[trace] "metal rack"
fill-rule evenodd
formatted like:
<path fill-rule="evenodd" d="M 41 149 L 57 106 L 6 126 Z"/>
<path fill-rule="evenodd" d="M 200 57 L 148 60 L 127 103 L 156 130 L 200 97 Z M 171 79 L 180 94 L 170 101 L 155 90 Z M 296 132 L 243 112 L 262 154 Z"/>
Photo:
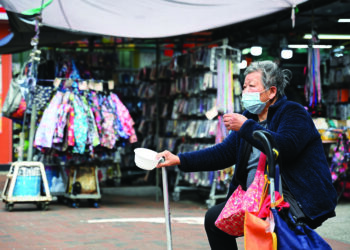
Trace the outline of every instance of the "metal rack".
<path fill-rule="evenodd" d="M 180 200 L 180 196 L 182 191 L 201 191 L 210 192 L 206 203 L 209 208 L 215 205 L 217 200 L 226 198 L 227 194 L 218 193 L 217 187 L 218 183 L 218 171 L 215 171 L 214 176 L 212 183 L 210 187 L 206 187 L 179 185 L 179 184 L 182 179 L 181 172 L 182 171 L 178 170 L 176 179 L 175 184 L 174 192 L 172 193 L 172 197 L 174 201 Z M 217 59 L 220 58 L 228 59 L 233 61 L 240 62 L 241 56 L 241 50 L 228 46 L 228 39 L 226 38 L 221 40 L 213 42 L 215 44 L 221 43 L 221 46 L 211 48 L 210 57 L 210 71 L 216 74 L 217 70 Z M 210 46 L 212 44 L 208 44 L 197 47 Z M 197 48 L 193 48 L 194 50 Z"/>

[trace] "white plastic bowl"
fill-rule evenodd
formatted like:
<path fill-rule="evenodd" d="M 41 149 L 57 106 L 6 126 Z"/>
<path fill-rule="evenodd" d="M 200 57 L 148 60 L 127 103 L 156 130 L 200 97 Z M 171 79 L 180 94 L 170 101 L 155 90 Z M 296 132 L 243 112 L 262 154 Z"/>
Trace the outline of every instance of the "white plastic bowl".
<path fill-rule="evenodd" d="M 155 168 L 162 159 L 156 159 L 157 152 L 154 151 L 149 149 L 143 148 L 137 148 L 134 150 L 135 154 L 135 162 L 136 166 L 142 169 L 147 170 L 151 170 Z"/>

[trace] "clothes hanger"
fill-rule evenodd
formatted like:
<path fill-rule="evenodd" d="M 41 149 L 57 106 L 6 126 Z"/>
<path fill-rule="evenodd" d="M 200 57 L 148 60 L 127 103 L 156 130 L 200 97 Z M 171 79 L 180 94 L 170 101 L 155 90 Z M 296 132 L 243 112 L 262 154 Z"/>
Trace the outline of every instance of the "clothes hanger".
<path fill-rule="evenodd" d="M 228 45 L 228 38 L 226 38 L 222 40 L 222 45 L 218 47 L 215 47 L 211 48 L 211 52 L 210 69 L 213 72 L 217 72 L 217 60 L 218 58 L 231 59 L 232 61 L 236 61 L 239 62 L 241 58 L 241 51 Z"/>

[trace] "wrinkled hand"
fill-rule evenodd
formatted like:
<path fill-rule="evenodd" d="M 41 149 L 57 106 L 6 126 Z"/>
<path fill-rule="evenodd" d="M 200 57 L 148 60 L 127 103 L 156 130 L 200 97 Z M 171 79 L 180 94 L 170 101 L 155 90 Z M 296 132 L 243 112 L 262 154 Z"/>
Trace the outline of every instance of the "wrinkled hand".
<path fill-rule="evenodd" d="M 240 129 L 243 124 L 247 119 L 246 117 L 240 114 L 234 113 L 227 113 L 229 114 L 224 114 L 223 118 L 225 127 L 229 130 L 237 131 L 240 130 Z"/>
<path fill-rule="evenodd" d="M 166 150 L 162 152 L 157 154 L 156 159 L 159 159 L 163 157 L 165 161 L 158 164 L 157 167 L 158 168 L 170 166 L 180 165 L 180 160 L 178 156 L 173 154 L 170 152 Z"/>

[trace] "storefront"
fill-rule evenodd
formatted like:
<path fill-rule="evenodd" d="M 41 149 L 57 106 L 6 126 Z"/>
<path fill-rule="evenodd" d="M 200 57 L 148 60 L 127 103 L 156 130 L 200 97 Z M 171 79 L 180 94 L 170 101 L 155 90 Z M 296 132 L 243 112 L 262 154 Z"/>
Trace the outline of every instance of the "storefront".
<path fill-rule="evenodd" d="M 344 48 L 341 56 L 331 48 L 316 50 L 293 51 L 303 60 L 284 59 L 267 49 L 260 55 L 244 51 L 245 47 L 235 47 L 232 41 L 225 39 L 215 39 L 209 35 L 205 41 L 191 43 L 190 39 L 161 39 L 140 43 L 124 38 L 97 36 L 93 39 L 83 39 L 78 42 L 64 43 L 54 46 L 41 47 L 40 62 L 35 73 L 36 83 L 40 88 L 37 93 L 42 95 L 37 104 L 34 134 L 30 132 L 31 119 L 23 117 L 1 118 L 2 163 L 8 164 L 19 159 L 39 160 L 44 163 L 51 193 L 55 195 L 75 200 L 77 194 L 83 194 L 82 199 L 98 200 L 100 196 L 99 185 L 110 186 L 144 184 L 159 185 L 159 175 L 157 171 L 150 172 L 142 171 L 135 166 L 133 150 L 137 147 L 144 147 L 159 151 L 167 149 L 177 153 L 208 147 L 221 141 L 227 135 L 220 119 L 225 112 L 241 112 L 240 99 L 243 72 L 242 59 L 248 62 L 266 59 L 280 61 L 281 66 L 292 70 L 295 75 L 289 94 L 311 111 L 326 143 L 335 144 L 339 135 L 330 131 L 334 128 L 348 127 L 349 93 L 348 79 L 349 50 Z M 174 199 L 180 199 L 181 191 L 194 190 L 203 193 L 209 206 L 225 196 L 228 181 L 232 176 L 233 168 L 215 172 L 183 174 L 175 168 L 170 170 L 169 180 Z M 33 56 L 2 55 L 2 100 L 4 100 L 12 77 L 13 65 L 20 69 Z M 316 78 L 316 83 L 307 81 Z M 79 122 L 80 127 L 72 126 Z M 20 144 L 22 137 L 25 144 Z"/>

